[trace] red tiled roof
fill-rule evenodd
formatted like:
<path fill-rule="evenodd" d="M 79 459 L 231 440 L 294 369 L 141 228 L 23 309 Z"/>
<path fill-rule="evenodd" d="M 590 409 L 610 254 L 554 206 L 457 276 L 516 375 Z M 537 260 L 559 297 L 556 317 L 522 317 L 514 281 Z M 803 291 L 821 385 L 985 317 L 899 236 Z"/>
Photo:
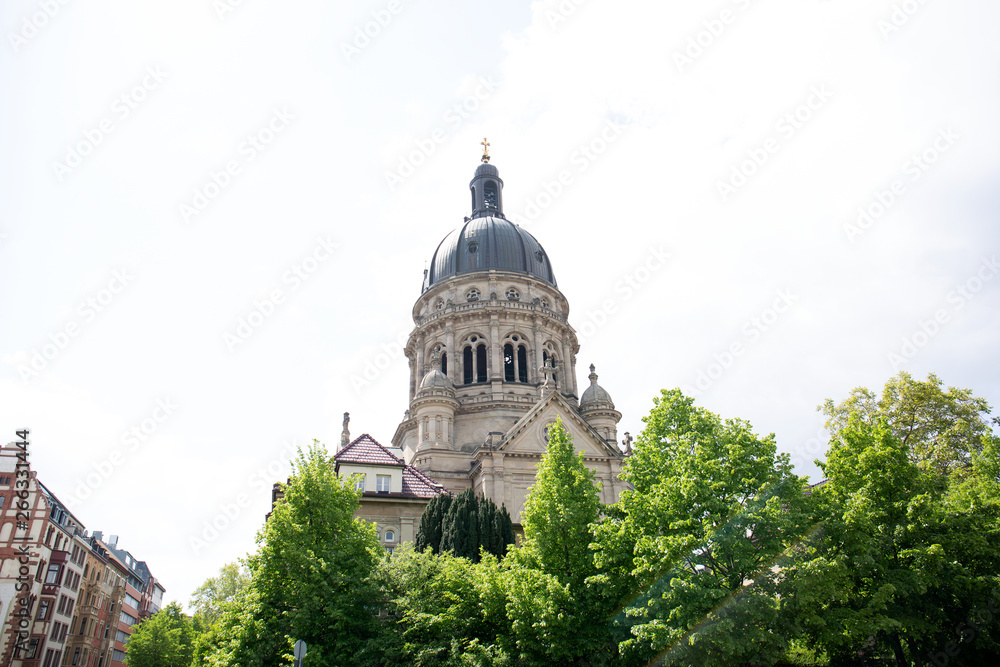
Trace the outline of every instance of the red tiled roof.
<path fill-rule="evenodd" d="M 406 466 L 403 471 L 403 493 L 415 495 L 419 497 L 430 498 L 446 492 L 443 486 L 435 482 L 418 470 L 410 466 Z"/>
<path fill-rule="evenodd" d="M 409 497 L 430 498 L 445 492 L 445 488 L 411 466 L 405 465 L 403 461 L 367 434 L 363 434 L 335 455 L 336 464 L 384 465 L 402 468 L 402 494 L 390 494 L 396 497 Z M 364 496 L 375 496 L 376 494 L 368 492 Z"/>
<path fill-rule="evenodd" d="M 404 466 L 404 462 L 390 452 L 383 446 L 366 433 L 360 436 L 335 455 L 335 460 L 338 464 L 347 463 L 377 465 Z"/>

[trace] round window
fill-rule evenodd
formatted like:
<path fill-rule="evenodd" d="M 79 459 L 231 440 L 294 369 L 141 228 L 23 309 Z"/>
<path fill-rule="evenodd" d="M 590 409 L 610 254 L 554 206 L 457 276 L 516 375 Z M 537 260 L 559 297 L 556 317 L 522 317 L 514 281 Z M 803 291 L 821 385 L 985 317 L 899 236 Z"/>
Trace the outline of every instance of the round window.
<path fill-rule="evenodd" d="M 506 294 L 507 300 L 515 301 L 519 300 L 519 291 L 512 287 L 507 290 Z"/>

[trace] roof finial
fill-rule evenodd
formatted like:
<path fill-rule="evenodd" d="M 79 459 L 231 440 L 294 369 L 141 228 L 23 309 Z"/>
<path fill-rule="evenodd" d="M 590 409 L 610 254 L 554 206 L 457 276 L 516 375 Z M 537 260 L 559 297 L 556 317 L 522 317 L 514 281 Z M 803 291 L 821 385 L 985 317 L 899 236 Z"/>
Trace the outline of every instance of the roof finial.
<path fill-rule="evenodd" d="M 349 412 L 345 412 L 343 418 L 343 428 L 341 436 L 341 448 L 347 447 L 350 443 L 350 438 L 349 429 L 348 425 L 350 420 Z"/>
<path fill-rule="evenodd" d="M 488 153 L 488 149 L 490 145 L 485 136 L 483 140 L 484 141 L 480 142 L 483 147 L 483 154 L 481 160 L 484 163 L 489 163 L 490 157 Z"/>
<path fill-rule="evenodd" d="M 590 374 L 588 377 L 593 385 L 597 384 L 598 375 L 595 373 L 596 369 L 594 364 L 591 364 L 589 368 L 590 368 Z"/>

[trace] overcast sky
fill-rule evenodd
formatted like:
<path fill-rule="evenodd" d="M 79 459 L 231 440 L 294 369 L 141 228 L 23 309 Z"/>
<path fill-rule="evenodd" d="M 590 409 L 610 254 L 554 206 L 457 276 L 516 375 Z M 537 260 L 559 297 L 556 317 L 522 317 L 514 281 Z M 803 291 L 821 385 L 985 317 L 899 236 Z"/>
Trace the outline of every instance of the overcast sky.
<path fill-rule="evenodd" d="M 353 437 L 365 432 L 387 445 L 407 406 L 408 367 L 398 344 L 409 332 L 424 267 L 440 240 L 469 213 L 468 186 L 486 136 L 505 185 L 504 210 L 544 244 L 581 339 L 577 378 L 583 388 L 590 362 L 623 415 L 618 432 L 637 435 L 659 389 L 681 386 L 708 408 L 774 434 L 801 473 L 816 479 L 825 444 L 818 404 L 863 385 L 877 390 L 901 369 L 923 379 L 929 372 L 998 404 L 1000 145 L 1000 4 L 986 0 L 901 0 L 656 2 L 592 0 L 534 2 L 173 0 L 169 3 L 10 1 L 0 5 L 0 422 L 6 443 L 19 427 L 32 429 L 32 466 L 89 529 L 114 534 L 183 603 L 203 580 L 251 550 L 270 503 L 270 484 L 287 476 L 292 448 L 317 438 L 333 447 L 339 441 L 342 413 L 349 410 Z"/>

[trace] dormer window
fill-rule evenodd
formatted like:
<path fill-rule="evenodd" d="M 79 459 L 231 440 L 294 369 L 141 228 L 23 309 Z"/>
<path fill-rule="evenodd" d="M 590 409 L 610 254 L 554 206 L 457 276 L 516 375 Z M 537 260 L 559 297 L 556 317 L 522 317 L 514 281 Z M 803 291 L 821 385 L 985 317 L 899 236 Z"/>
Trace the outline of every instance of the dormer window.
<path fill-rule="evenodd" d="M 387 493 L 390 491 L 391 481 L 391 475 L 376 475 L 376 489 L 378 493 Z"/>

